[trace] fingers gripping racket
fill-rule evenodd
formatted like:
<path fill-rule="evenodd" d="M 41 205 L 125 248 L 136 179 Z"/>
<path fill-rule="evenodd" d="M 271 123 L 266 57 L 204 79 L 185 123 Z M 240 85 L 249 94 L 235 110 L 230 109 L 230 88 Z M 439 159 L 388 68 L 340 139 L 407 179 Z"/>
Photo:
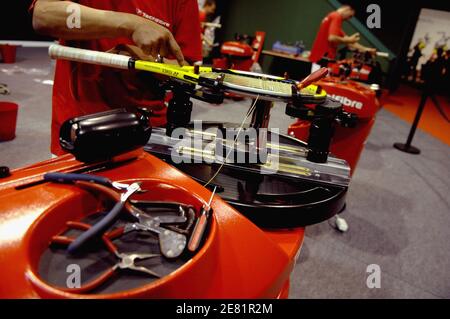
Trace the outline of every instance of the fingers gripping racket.
<path fill-rule="evenodd" d="M 319 103 L 325 100 L 327 93 L 315 85 L 303 86 L 295 81 L 273 76 L 255 73 L 232 70 L 226 70 L 214 69 L 210 67 L 201 67 L 197 70 L 193 67 L 182 67 L 168 64 L 139 60 L 121 55 L 103 52 L 68 47 L 54 44 L 49 49 L 49 54 L 51 58 L 92 64 L 127 70 L 137 70 L 150 72 L 163 75 L 189 83 L 207 87 L 211 87 L 223 89 L 229 91 L 237 92 L 242 95 L 253 96 L 260 96 L 261 99 L 276 100 L 290 100 L 294 98 L 302 98 L 308 103 Z"/>

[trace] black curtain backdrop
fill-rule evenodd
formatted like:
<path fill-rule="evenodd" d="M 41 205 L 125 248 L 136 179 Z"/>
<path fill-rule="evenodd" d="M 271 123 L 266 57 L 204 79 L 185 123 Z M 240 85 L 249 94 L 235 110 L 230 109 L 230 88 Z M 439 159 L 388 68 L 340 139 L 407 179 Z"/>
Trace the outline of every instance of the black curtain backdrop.
<path fill-rule="evenodd" d="M 2 2 L 2 7 L 0 10 L 0 40 L 50 40 L 48 38 L 37 35 L 32 28 L 31 15 L 28 10 L 33 0 L 9 0 Z"/>

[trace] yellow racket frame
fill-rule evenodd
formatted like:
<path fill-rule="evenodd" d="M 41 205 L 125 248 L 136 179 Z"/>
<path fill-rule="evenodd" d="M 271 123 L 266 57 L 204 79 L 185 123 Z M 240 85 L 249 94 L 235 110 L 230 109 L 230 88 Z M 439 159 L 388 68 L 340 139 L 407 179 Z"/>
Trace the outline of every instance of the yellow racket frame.
<path fill-rule="evenodd" d="M 140 60 L 136 60 L 134 65 L 136 70 L 151 72 L 163 75 L 193 84 L 197 84 L 202 73 L 208 73 L 215 72 L 213 68 L 211 67 L 202 66 L 198 67 L 199 72 L 198 74 L 194 72 L 195 68 L 194 66 L 181 66 L 170 64 L 146 61 Z M 327 94 L 323 89 L 319 90 L 319 86 L 313 84 L 303 89 L 299 93 L 310 95 L 314 97 L 314 99 L 321 100 L 326 98 Z M 226 71 L 238 75 L 245 76 L 245 73 L 238 70 L 233 70 L 231 69 Z M 271 76 L 270 78 L 276 80 L 284 80 L 284 78 Z"/>

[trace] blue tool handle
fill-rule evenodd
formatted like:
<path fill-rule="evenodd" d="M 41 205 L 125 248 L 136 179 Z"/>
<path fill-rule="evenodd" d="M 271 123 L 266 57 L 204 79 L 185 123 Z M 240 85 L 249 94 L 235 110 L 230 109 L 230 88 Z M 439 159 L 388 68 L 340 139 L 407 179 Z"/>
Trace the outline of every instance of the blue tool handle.
<path fill-rule="evenodd" d="M 99 237 L 103 235 L 106 231 L 109 228 L 115 223 L 119 216 L 125 205 L 125 202 L 119 201 L 107 215 L 88 230 L 83 233 L 74 240 L 68 247 L 68 253 L 75 254 L 83 248 L 87 244 L 94 239 Z"/>
<path fill-rule="evenodd" d="M 91 182 L 103 185 L 108 187 L 112 187 L 112 181 L 105 177 L 87 174 L 81 174 L 61 173 L 55 172 L 53 173 L 48 173 L 43 176 L 44 180 L 54 182 L 65 183 L 79 181 Z"/>

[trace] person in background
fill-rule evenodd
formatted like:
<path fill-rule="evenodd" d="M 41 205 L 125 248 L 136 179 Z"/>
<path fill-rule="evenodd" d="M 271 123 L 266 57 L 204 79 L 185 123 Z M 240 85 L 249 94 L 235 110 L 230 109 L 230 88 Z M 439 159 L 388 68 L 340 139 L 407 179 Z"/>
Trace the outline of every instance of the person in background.
<path fill-rule="evenodd" d="M 450 50 L 447 50 L 445 54 L 445 58 L 444 63 L 445 67 L 444 72 L 444 79 L 443 86 L 447 88 L 446 92 L 447 96 L 450 96 L 450 93 L 448 89 L 450 86 Z"/>
<path fill-rule="evenodd" d="M 33 15 L 33 26 L 36 32 L 60 39 L 61 44 L 79 48 L 125 54 L 142 59 L 153 61 L 159 55 L 179 64 L 193 63 L 202 59 L 201 44 L 201 31 L 198 23 L 199 17 L 198 4 L 196 0 L 80 0 L 76 1 L 48 0 L 34 0 L 30 10 Z M 59 144 L 59 130 L 64 121 L 78 116 L 100 112 L 115 108 L 147 108 L 153 112 L 152 125 L 157 126 L 165 124 L 165 107 L 163 101 L 163 92 L 157 90 L 157 82 L 154 77 L 141 73 L 133 73 L 91 65 L 58 60 L 56 64 L 52 104 L 52 127 L 51 152 L 55 155 L 65 154 Z M 75 13 L 74 8 L 80 11 L 80 27 L 70 27 L 67 22 L 70 14 Z"/>
<path fill-rule="evenodd" d="M 355 14 L 355 10 L 350 5 L 342 5 L 341 7 L 327 15 L 322 21 L 312 47 L 309 59 L 312 63 L 311 71 L 313 72 L 320 68 L 319 61 L 325 58 L 333 60 L 336 56 L 339 45 L 344 45 L 353 50 L 357 50 L 363 52 L 370 52 L 373 54 L 377 53 L 375 49 L 366 47 L 357 42 L 360 40 L 359 32 L 349 36 L 344 33 L 342 26 L 343 22 L 352 18 Z M 348 230 L 348 225 L 346 221 L 338 215 L 336 215 L 336 226 L 340 231 L 345 232 Z"/>
<path fill-rule="evenodd" d="M 205 1 L 201 10 L 200 11 L 200 21 L 202 28 L 204 27 L 202 23 L 209 22 L 209 21 L 214 15 L 216 11 L 216 1 L 214 0 L 205 0 Z"/>
<path fill-rule="evenodd" d="M 422 56 L 422 51 L 425 47 L 426 45 L 424 41 L 420 40 L 419 40 L 417 44 L 414 46 L 412 56 L 408 59 L 407 64 L 408 62 L 408 70 L 407 79 L 410 75 L 411 77 L 413 82 L 416 82 L 417 74 L 417 69 L 419 61 Z"/>
<path fill-rule="evenodd" d="M 317 35 L 313 45 L 309 59 L 312 62 L 316 63 L 325 57 L 329 59 L 335 59 L 337 50 L 339 45 L 345 45 L 352 49 L 364 52 L 369 52 L 374 53 L 377 51 L 373 48 L 369 48 L 364 46 L 359 43 L 360 37 L 359 33 L 356 33 L 350 36 L 346 35 L 342 28 L 342 22 L 348 20 L 354 16 L 355 12 L 351 6 L 347 5 L 344 5 L 335 11 L 327 15 L 322 21 Z"/>

